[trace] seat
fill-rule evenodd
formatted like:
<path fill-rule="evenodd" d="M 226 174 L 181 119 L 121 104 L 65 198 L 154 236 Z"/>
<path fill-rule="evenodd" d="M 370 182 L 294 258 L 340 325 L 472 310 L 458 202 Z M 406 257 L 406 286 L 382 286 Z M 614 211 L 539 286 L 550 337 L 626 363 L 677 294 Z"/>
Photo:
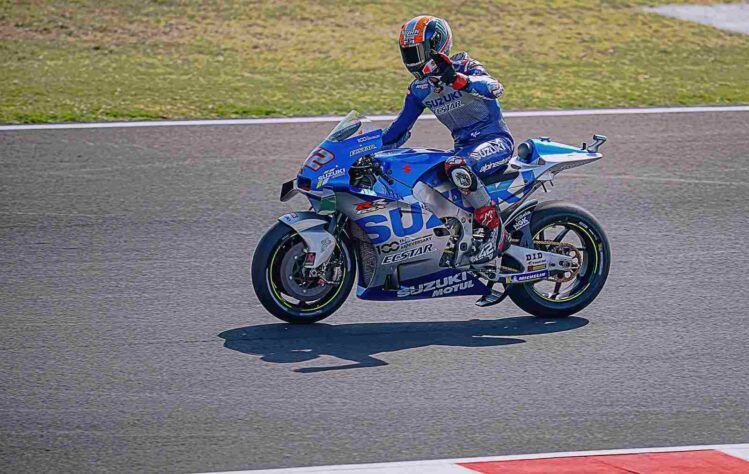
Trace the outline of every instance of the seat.
<path fill-rule="evenodd" d="M 485 186 L 493 185 L 502 181 L 513 180 L 517 177 L 519 173 L 515 171 L 508 172 L 509 168 L 499 172 L 497 172 L 485 177 L 481 178 Z"/>

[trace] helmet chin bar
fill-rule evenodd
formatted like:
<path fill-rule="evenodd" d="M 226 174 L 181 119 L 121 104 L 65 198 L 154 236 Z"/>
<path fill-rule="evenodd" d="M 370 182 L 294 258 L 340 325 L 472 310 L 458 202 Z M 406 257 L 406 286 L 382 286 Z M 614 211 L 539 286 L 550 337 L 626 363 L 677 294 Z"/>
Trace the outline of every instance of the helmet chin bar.
<path fill-rule="evenodd" d="M 437 77 L 433 74 L 436 73 L 437 69 L 436 63 L 431 59 L 430 59 L 424 63 L 417 65 L 406 65 L 407 69 L 418 79 L 423 79 L 427 77 Z"/>

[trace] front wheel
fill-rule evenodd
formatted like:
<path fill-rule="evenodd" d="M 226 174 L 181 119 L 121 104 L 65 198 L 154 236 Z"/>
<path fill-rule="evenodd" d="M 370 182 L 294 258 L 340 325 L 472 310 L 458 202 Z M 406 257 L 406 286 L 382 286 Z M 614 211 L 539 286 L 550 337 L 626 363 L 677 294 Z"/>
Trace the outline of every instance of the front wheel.
<path fill-rule="evenodd" d="M 513 285 L 508 288 L 508 294 L 515 304 L 528 313 L 541 317 L 565 317 L 577 313 L 593 302 L 603 288 L 609 272 L 611 256 L 609 243 L 603 228 L 587 210 L 573 204 L 558 202 L 545 202 L 538 205 L 532 215 L 530 227 L 535 249 L 551 252 L 558 252 L 573 257 L 576 264 L 574 271 L 552 276 L 545 280 L 519 285 Z"/>
<path fill-rule="evenodd" d="M 321 320 L 329 316 L 341 306 L 349 294 L 353 286 L 355 270 L 355 263 L 349 250 L 344 242 L 336 242 L 336 249 L 328 262 L 315 270 L 304 268 L 304 264 L 307 248 L 301 236 L 288 226 L 278 222 L 260 240 L 252 260 L 252 281 L 254 290 L 261 304 L 273 315 L 286 322 L 296 324 L 310 324 Z"/>

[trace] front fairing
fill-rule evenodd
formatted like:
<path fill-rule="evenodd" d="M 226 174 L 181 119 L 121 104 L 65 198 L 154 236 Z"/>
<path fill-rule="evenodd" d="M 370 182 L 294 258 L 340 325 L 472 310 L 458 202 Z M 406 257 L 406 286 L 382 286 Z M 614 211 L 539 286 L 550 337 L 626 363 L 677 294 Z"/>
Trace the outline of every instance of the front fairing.
<path fill-rule="evenodd" d="M 360 158 L 365 155 L 374 153 L 382 149 L 382 130 L 373 130 L 373 131 L 356 135 L 344 140 L 338 141 L 326 139 L 312 152 L 303 165 L 297 177 L 297 185 L 300 189 L 304 189 L 313 192 L 320 192 L 325 188 L 335 191 L 350 191 L 350 174 L 349 176 L 350 167 Z"/>

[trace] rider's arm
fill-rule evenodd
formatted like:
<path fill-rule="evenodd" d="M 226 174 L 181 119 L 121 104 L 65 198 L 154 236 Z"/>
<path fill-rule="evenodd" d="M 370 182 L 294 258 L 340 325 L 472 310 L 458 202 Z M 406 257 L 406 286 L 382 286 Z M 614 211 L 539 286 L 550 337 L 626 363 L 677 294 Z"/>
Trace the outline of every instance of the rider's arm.
<path fill-rule="evenodd" d="M 472 59 L 465 53 L 461 53 L 462 57 L 459 60 L 457 71 L 450 58 L 443 54 L 434 55 L 433 57 L 442 72 L 442 80 L 450 85 L 457 90 L 463 90 L 477 96 L 490 100 L 494 100 L 500 97 L 505 90 L 501 83 L 489 75 L 481 63 Z"/>
<path fill-rule="evenodd" d="M 504 88 L 500 82 L 488 75 L 469 75 L 471 76 L 466 76 L 467 82 L 465 89 L 468 92 L 486 99 L 494 100 L 500 97 L 504 93 Z"/>
<path fill-rule="evenodd" d="M 424 109 L 424 105 L 414 94 L 409 86 L 405 99 L 403 108 L 398 116 L 392 124 L 384 131 L 383 138 L 383 146 L 392 148 L 400 146 L 410 137 L 410 130 Z"/>

